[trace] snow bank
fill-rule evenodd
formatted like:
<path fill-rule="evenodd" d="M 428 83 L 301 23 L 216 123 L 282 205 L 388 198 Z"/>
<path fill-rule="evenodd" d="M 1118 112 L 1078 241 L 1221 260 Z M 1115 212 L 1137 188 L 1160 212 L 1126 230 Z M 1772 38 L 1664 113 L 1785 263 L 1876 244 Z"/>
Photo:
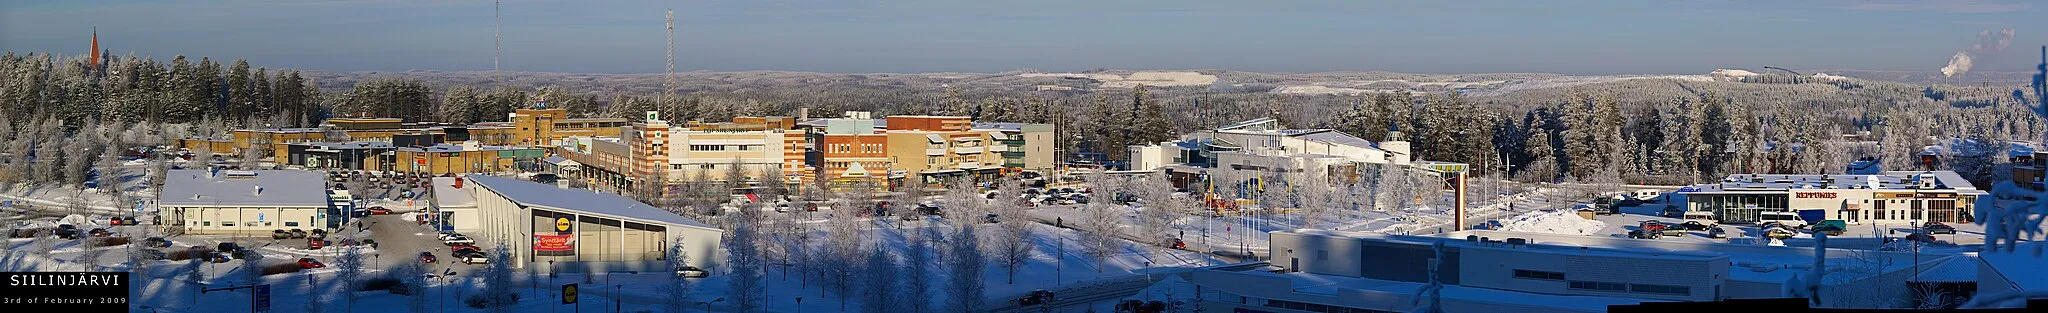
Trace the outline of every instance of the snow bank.
<path fill-rule="evenodd" d="M 1503 222 L 1502 230 L 1507 231 L 1581 235 L 1597 233 L 1607 225 L 1602 221 L 1583 219 L 1571 210 L 1547 210 L 1527 213 L 1517 216 Z"/>

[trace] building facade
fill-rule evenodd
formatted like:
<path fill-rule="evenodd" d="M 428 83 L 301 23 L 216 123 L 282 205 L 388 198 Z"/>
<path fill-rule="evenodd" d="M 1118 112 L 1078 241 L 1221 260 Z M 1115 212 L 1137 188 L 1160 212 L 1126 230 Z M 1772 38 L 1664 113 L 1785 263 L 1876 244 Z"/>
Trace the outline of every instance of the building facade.
<path fill-rule="evenodd" d="M 1686 197 L 1686 210 L 1713 212 L 1721 223 L 1757 223 L 1762 212 L 1796 212 L 1807 219 L 1840 220 L 1855 224 L 1867 223 L 1968 222 L 1976 198 L 1987 194 L 1951 171 L 1893 171 L 1874 175 L 1782 175 L 1734 174 L 1714 184 L 1691 186 L 1682 189 L 1678 192 Z"/>
<path fill-rule="evenodd" d="M 166 173 L 166 180 L 157 201 L 165 232 L 188 234 L 267 235 L 274 230 L 331 228 L 340 217 L 340 211 L 332 209 L 324 178 L 320 172 L 277 170 L 240 171 L 173 170 Z"/>
<path fill-rule="evenodd" d="M 688 264 L 716 272 L 723 265 L 722 230 L 621 196 L 560 188 L 555 186 L 514 179 L 470 174 L 463 188 L 473 199 L 480 230 L 474 236 L 480 244 L 503 244 L 513 247 L 511 260 L 493 260 L 510 263 L 519 268 L 538 266 L 550 271 L 591 273 L 628 271 L 647 272 L 666 272 L 674 270 L 666 265 L 667 251 L 678 243 L 689 257 Z"/>

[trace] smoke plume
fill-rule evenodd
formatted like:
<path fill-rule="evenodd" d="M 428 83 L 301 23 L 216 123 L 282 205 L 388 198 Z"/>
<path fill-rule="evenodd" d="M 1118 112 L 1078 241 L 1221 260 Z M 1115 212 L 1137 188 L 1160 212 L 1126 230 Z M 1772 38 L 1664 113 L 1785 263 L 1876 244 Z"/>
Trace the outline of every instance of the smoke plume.
<path fill-rule="evenodd" d="M 1975 59 L 1981 57 L 1995 55 L 2011 45 L 2016 30 L 2010 28 L 2006 28 L 1996 32 L 1986 29 L 1980 32 L 1978 38 L 1979 42 L 1962 51 L 1957 52 L 1940 71 L 1947 77 L 1953 77 L 1961 75 L 1969 71 L 1973 65 Z"/>

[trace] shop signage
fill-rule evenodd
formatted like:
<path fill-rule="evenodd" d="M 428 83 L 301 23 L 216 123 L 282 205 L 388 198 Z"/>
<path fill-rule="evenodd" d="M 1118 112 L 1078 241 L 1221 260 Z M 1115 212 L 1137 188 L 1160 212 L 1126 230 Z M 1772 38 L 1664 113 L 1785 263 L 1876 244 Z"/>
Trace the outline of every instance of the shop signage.
<path fill-rule="evenodd" d="M 1796 192 L 1795 194 L 1797 198 L 1823 198 L 1830 199 L 1837 198 L 1837 193 L 1833 192 Z"/>
<path fill-rule="evenodd" d="M 573 224 L 571 220 L 567 217 L 558 217 L 555 221 L 555 229 L 557 232 L 566 233 L 570 232 Z"/>
<path fill-rule="evenodd" d="M 563 252 L 574 251 L 575 239 L 575 235 L 534 235 L 534 251 Z"/>

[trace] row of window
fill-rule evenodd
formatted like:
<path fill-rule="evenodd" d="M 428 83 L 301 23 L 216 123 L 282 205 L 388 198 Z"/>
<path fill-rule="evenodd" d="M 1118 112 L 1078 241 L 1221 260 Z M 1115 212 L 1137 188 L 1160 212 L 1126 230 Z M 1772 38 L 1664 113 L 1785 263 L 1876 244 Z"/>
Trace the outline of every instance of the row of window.
<path fill-rule="evenodd" d="M 1311 312 L 1334 313 L 1393 313 L 1393 311 L 1388 311 L 1345 307 L 1320 304 L 1268 299 L 1265 306 L 1268 307 Z"/>
<path fill-rule="evenodd" d="M 196 226 L 209 227 L 214 226 L 214 222 L 209 220 L 193 221 L 187 220 L 187 226 Z M 244 224 L 240 224 L 245 227 L 263 227 L 272 226 L 276 223 L 265 221 L 264 222 L 253 222 Z M 237 222 L 231 221 L 222 221 L 220 227 L 237 227 Z M 283 223 L 285 227 L 296 227 L 300 226 L 300 222 L 288 221 Z"/>
<path fill-rule="evenodd" d="M 873 154 L 883 153 L 883 144 L 859 144 L 860 153 Z M 829 152 L 836 153 L 853 153 L 854 144 L 832 144 L 828 146 Z"/>
<path fill-rule="evenodd" d="M 1568 281 L 1568 289 L 1616 292 L 1628 292 L 1650 294 L 1690 296 L 1690 286 L 1685 286 L 1646 284 L 1630 284 L 1607 282 L 1581 281 Z"/>
<path fill-rule="evenodd" d="M 690 151 L 758 151 L 763 150 L 763 145 L 694 145 L 690 145 Z"/>
<path fill-rule="evenodd" d="M 1515 269 L 1513 275 L 1517 278 L 1548 280 L 1565 280 L 1565 274 L 1561 272 L 1538 271 Z"/>

